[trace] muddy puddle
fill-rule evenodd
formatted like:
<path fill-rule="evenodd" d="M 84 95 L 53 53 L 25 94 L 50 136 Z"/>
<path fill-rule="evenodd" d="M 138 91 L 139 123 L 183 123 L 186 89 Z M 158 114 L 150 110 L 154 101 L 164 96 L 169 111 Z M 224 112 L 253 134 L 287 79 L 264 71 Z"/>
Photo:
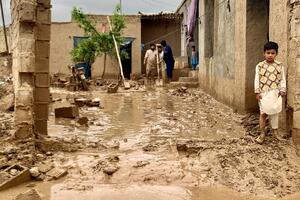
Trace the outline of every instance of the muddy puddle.
<path fill-rule="evenodd" d="M 131 199 L 139 199 L 206 200 L 232 200 L 253 199 L 261 200 L 278 199 L 300 191 L 299 160 L 290 141 L 282 142 L 274 142 L 269 136 L 265 145 L 257 145 L 252 137 L 245 135 L 245 130 L 241 124 L 242 116 L 235 113 L 228 107 L 218 102 L 199 90 L 189 90 L 183 94 L 168 90 L 161 90 L 142 92 L 128 92 L 113 94 L 109 94 L 99 91 L 76 93 L 55 89 L 51 91 L 55 101 L 50 107 L 50 116 L 48 128 L 48 135 L 74 147 L 71 151 L 56 151 L 53 156 L 47 158 L 56 165 L 68 171 L 68 175 L 59 181 L 43 182 L 34 182 L 34 187 L 40 192 L 44 199 L 51 200 L 71 199 L 86 200 L 103 199 L 112 200 Z M 100 107 L 83 107 L 79 109 L 80 117 L 88 117 L 88 126 L 81 126 L 73 119 L 58 119 L 54 117 L 54 108 L 71 105 L 75 98 L 100 98 Z M 27 190 L 29 184 L 25 184 L 0 193 L 0 199 L 10 200 L 14 194 Z"/>

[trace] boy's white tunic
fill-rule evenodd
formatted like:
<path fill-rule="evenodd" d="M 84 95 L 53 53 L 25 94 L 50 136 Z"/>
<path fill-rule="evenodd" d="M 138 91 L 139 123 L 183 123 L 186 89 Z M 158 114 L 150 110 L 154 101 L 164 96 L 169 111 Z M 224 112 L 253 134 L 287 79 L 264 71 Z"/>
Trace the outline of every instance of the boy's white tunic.
<path fill-rule="evenodd" d="M 255 93 L 260 93 L 262 98 L 259 103 L 261 113 L 268 114 L 270 119 L 272 128 L 277 130 L 278 126 L 278 115 L 282 109 L 282 98 L 279 94 L 279 92 L 286 92 L 286 81 L 285 76 L 284 69 L 281 63 L 275 60 L 273 63 L 268 63 L 267 60 L 259 63 L 256 67 L 255 78 Z"/>

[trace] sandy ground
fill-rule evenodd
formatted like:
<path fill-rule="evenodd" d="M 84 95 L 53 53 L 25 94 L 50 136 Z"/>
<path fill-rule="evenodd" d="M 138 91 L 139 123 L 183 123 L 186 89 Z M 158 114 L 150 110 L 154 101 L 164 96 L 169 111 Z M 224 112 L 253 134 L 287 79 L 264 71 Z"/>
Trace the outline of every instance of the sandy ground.
<path fill-rule="evenodd" d="M 10 200 L 18 193 L 24 191 L 33 186 L 40 192 L 43 198 L 57 200 L 71 198 L 75 200 L 110 199 L 181 199 L 187 200 L 202 199 L 238 199 L 297 199 L 297 194 L 300 190 L 299 160 L 291 141 L 277 142 L 269 136 L 265 144 L 259 145 L 254 142 L 254 137 L 247 135 L 242 123 L 243 116 L 233 112 L 230 108 L 218 102 L 198 89 L 183 91 L 161 89 L 144 92 L 123 92 L 115 94 L 107 94 L 101 91 L 83 92 L 69 92 L 59 89 L 52 89 L 54 102 L 51 106 L 49 125 L 49 137 L 44 139 L 48 142 L 38 142 L 34 156 L 28 159 L 30 152 L 26 152 L 24 145 L 30 146 L 31 141 L 20 144 L 9 154 L 2 153 L 0 158 L 12 163 L 17 160 L 30 167 L 38 163 L 46 161 L 68 171 L 68 175 L 62 179 L 55 181 L 46 180 L 23 185 L 0 192 L 0 199 Z M 71 119 L 55 119 L 53 111 L 56 107 L 70 104 L 74 98 L 79 96 L 86 98 L 100 98 L 102 107 L 86 107 L 80 108 L 80 115 L 89 118 L 88 126 L 81 126 Z M 1 147 L 2 151 L 15 144 L 13 141 L 3 141 Z M 12 114 L 4 113 L 0 120 L 12 118 Z M 45 156 L 46 151 L 54 153 Z"/>

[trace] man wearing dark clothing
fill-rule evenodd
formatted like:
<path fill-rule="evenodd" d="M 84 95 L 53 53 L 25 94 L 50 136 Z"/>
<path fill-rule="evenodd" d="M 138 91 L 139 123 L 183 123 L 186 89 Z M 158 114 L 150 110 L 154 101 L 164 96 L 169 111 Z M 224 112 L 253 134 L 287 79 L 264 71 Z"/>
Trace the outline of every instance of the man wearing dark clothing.
<path fill-rule="evenodd" d="M 167 45 L 166 41 L 163 40 L 161 43 L 162 47 L 163 45 L 164 51 L 164 58 L 163 58 L 166 64 L 166 68 L 167 76 L 169 80 L 170 82 L 172 78 L 172 72 L 174 68 L 174 64 L 175 62 L 172 51 L 171 47 L 168 45 Z"/>

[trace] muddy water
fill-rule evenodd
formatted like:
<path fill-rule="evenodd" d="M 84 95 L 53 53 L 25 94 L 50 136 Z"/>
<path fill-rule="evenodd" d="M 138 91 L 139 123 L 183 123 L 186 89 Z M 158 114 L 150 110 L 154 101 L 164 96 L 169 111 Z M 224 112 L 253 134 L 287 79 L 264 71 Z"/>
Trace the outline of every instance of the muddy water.
<path fill-rule="evenodd" d="M 241 160 L 247 159 L 237 153 L 249 150 L 243 146 L 231 146 L 231 139 L 243 136 L 245 132 L 240 123 L 240 117 L 229 108 L 202 94 L 197 98 L 193 95 L 186 97 L 177 97 L 164 90 L 141 93 L 128 93 L 108 94 L 98 91 L 78 93 L 73 93 L 62 90 L 52 90 L 54 99 L 62 99 L 51 105 L 51 111 L 49 123 L 49 136 L 59 138 L 68 141 L 79 141 L 82 147 L 79 151 L 74 153 L 60 152 L 55 153 L 53 160 L 55 164 L 68 170 L 68 175 L 57 182 L 37 182 L 35 188 L 43 195 L 43 199 L 52 200 L 62 200 L 71 198 L 75 200 L 94 200 L 98 199 L 117 200 L 129 199 L 134 200 L 170 199 L 175 200 L 212 200 L 276 199 L 271 190 L 257 184 L 258 192 L 252 191 L 255 185 L 249 185 L 244 170 L 248 170 L 247 165 L 243 166 L 242 171 L 237 165 Z M 80 108 L 80 116 L 85 116 L 89 118 L 89 127 L 78 126 L 74 120 L 62 119 L 55 119 L 53 112 L 54 108 L 64 105 L 69 105 L 75 97 L 94 98 L 100 98 L 102 108 Z M 177 142 L 192 139 L 202 140 L 203 150 L 196 155 L 177 152 L 176 146 Z M 18 193 L 28 189 L 26 184 L 0 193 L 0 199 L 10 199 Z M 103 173 L 103 169 L 108 166 L 112 166 L 118 169 L 111 177 Z M 240 173 L 233 171 L 233 174 L 219 167 L 221 161 L 225 168 L 232 164 Z M 256 154 L 255 149 L 261 148 L 252 143 L 249 152 Z M 234 156 L 226 157 L 227 151 Z M 238 158 L 232 161 L 232 157 Z"/>

